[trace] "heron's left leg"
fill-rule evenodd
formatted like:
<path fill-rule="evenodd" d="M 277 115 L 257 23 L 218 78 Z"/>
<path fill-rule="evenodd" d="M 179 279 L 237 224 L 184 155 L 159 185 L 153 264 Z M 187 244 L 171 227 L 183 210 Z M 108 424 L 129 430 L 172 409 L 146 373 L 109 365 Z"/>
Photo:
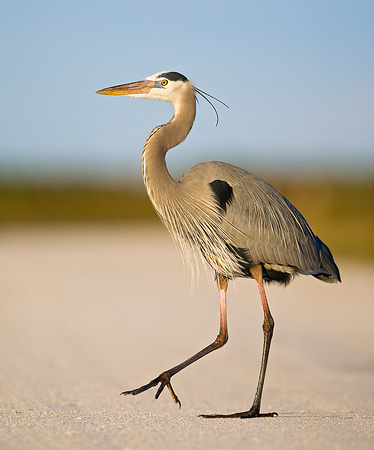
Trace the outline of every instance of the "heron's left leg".
<path fill-rule="evenodd" d="M 156 393 L 155 397 L 158 398 L 165 387 L 169 387 L 168 388 L 175 403 L 177 403 L 181 408 L 181 403 L 174 391 L 171 385 L 170 378 L 188 366 L 211 352 L 220 348 L 227 342 L 228 338 L 227 318 L 226 295 L 228 284 L 228 279 L 219 275 L 217 276 L 217 285 L 219 290 L 220 304 L 220 326 L 219 333 L 213 343 L 212 343 L 194 355 L 178 365 L 162 373 L 156 378 L 152 380 L 147 384 L 139 388 L 133 390 L 122 392 L 121 395 L 136 395 L 160 384 Z"/>
<path fill-rule="evenodd" d="M 253 277 L 257 282 L 263 308 L 264 316 L 263 328 L 264 338 L 262 359 L 258 383 L 252 407 L 247 411 L 225 415 L 218 414 L 208 415 L 203 415 L 200 417 L 209 418 L 242 418 L 265 417 L 273 417 L 278 415 L 274 412 L 268 413 L 260 413 L 260 408 L 263 389 L 271 342 L 273 334 L 274 323 L 267 300 L 262 277 L 262 268 L 260 265 L 256 265 L 250 270 Z"/>

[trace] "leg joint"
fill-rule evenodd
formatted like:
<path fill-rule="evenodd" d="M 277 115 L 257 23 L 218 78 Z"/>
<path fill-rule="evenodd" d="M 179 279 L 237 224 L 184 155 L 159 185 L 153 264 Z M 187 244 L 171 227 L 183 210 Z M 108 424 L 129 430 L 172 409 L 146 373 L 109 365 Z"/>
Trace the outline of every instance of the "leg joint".
<path fill-rule="evenodd" d="M 275 325 L 275 323 L 272 317 L 270 316 L 266 316 L 268 317 L 265 317 L 262 328 L 263 328 L 264 333 L 272 333 Z"/>
<path fill-rule="evenodd" d="M 226 332 L 222 333 L 220 332 L 216 338 L 214 342 L 214 346 L 215 344 L 216 348 L 219 348 L 226 344 L 228 340 L 228 333 Z"/>

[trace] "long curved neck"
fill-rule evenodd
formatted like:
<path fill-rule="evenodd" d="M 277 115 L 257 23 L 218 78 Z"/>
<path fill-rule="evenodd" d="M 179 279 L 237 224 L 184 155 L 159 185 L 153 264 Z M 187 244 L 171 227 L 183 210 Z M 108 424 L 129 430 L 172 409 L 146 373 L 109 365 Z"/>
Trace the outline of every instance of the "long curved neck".
<path fill-rule="evenodd" d="M 142 157 L 142 170 L 144 183 L 149 196 L 157 211 L 162 215 L 161 211 L 164 200 L 172 195 L 178 184 L 171 176 L 167 168 L 165 158 L 167 151 L 180 143 L 186 138 L 192 127 L 195 118 L 196 110 L 195 94 L 192 88 L 184 94 L 183 101 L 174 103 L 174 114 L 171 120 L 166 124 L 154 128 L 148 137 L 144 145 Z"/>

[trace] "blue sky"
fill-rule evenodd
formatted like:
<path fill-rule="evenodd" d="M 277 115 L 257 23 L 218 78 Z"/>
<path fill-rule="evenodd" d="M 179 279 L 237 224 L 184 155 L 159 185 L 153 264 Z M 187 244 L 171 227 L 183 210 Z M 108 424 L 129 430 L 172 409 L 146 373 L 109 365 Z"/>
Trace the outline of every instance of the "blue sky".
<path fill-rule="evenodd" d="M 374 2 L 370 0 L 297 0 L 187 1 L 69 1 L 27 1 L 14 0 L 0 2 L 0 96 L 0 165 L 2 174 L 32 174 L 68 177 L 87 173 L 95 177 L 140 177 L 140 160 L 143 143 L 153 127 L 170 119 L 173 107 L 167 103 L 96 95 L 94 91 L 108 86 L 139 80 L 160 70 L 174 70 L 183 73 L 200 88 L 219 98 L 229 105 L 229 110 L 217 104 L 221 122 L 215 128 L 215 114 L 207 103 L 200 100 L 196 122 L 190 135 L 181 146 L 171 151 L 168 160 L 173 170 L 182 173 L 199 161 L 217 159 L 272 171 L 285 167 L 374 168 Z"/>

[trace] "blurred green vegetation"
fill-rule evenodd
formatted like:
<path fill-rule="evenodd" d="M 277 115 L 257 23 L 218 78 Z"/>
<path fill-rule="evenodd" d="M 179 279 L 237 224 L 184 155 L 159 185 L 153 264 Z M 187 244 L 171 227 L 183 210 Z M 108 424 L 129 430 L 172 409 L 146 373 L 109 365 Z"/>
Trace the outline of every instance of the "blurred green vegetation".
<path fill-rule="evenodd" d="M 121 186 L 62 184 L 56 185 L 52 183 L 20 185 L 0 183 L 0 222 L 4 223 L 27 222 L 31 223 L 101 221 L 137 220 L 155 218 L 155 213 L 143 188 L 131 189 Z"/>
<path fill-rule="evenodd" d="M 34 224 L 100 221 L 158 221 L 157 217 L 143 187 L 136 189 L 118 185 L 92 185 L 40 183 L 17 184 L 13 183 L 0 183 L 0 224 Z M 338 179 L 332 180 L 308 178 L 304 179 L 279 177 L 265 177 L 299 209 L 318 236 L 327 243 L 335 255 L 357 259 L 374 260 L 374 179 L 342 181 Z"/>
<path fill-rule="evenodd" d="M 327 181 L 319 181 L 307 180 L 303 182 L 294 183 L 290 182 L 279 183 L 277 187 L 298 209 L 307 220 L 313 230 L 330 248 L 334 255 L 347 257 L 355 259 L 374 260 L 374 180 Z"/>

